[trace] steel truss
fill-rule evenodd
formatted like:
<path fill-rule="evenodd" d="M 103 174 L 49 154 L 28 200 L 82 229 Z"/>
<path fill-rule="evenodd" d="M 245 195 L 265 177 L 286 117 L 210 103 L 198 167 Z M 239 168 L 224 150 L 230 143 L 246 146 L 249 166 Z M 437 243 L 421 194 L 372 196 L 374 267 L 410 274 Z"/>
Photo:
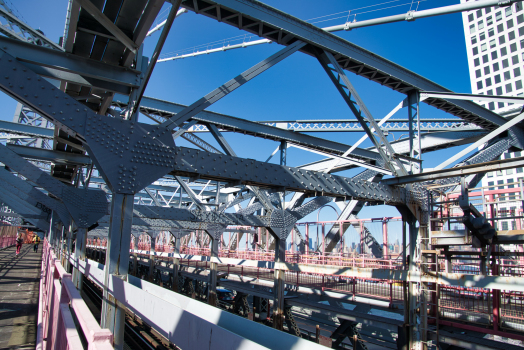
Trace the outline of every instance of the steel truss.
<path fill-rule="evenodd" d="M 479 181 L 478 173 L 489 169 L 485 162 L 494 159 L 510 147 L 522 147 L 521 115 L 508 124 L 506 119 L 469 101 L 458 100 L 443 87 L 321 29 L 253 0 L 175 1 L 151 62 L 142 58 L 141 45 L 164 1 L 123 2 L 118 10 L 108 2 L 104 9 L 87 0 L 70 3 L 67 29 L 62 48 L 47 42 L 54 50 L 34 44 L 45 39 L 26 28 L 23 36 L 0 37 L 0 89 L 20 102 L 14 121 L 22 125 L 0 124 L 1 131 L 20 145 L 0 145 L 0 161 L 28 182 L 0 168 L 0 201 L 45 232 L 58 220 L 63 225 L 68 249 L 76 241 L 74 279 L 77 289 L 83 284 L 78 262 L 85 260 L 87 235 L 108 236 L 103 286 L 102 326 L 113 331 L 115 348 L 123 349 L 124 307 L 109 287 L 114 278 L 128 278 L 130 237 L 148 231 L 154 252 L 154 238 L 168 230 L 175 239 L 174 249 L 179 251 L 181 241 L 197 229 L 207 234 L 198 244 L 209 247 L 208 303 L 216 305 L 218 250 L 229 225 L 266 229 L 272 237 L 259 246 L 274 247 L 273 326 L 283 330 L 285 312 L 291 329 L 298 333 L 284 302 L 285 273 L 305 271 L 315 274 L 317 268 L 286 263 L 286 240 L 298 220 L 334 200 L 343 210 L 338 220 L 354 218 L 366 202 L 398 206 L 408 227 L 410 260 L 398 271 L 382 269 L 367 271 L 322 266 L 321 271 L 341 276 L 376 278 L 407 282 L 403 288 L 410 346 L 424 348 L 428 343 L 428 311 L 431 284 L 477 285 L 477 276 L 432 275 L 427 266 L 432 263 L 429 226 L 431 187 L 462 178 L 463 187 Z M 165 39 L 179 6 L 282 44 L 284 48 L 188 106 L 142 96 Z M 347 145 L 296 132 L 356 129 L 351 121 L 317 121 L 271 122 L 259 123 L 207 111 L 209 106 L 297 51 L 316 57 L 374 146 L 369 150 Z M 381 122 L 373 118 L 349 80 L 347 72 L 358 74 L 409 96 Z M 277 141 L 280 154 L 280 165 L 238 157 L 224 134 L 230 130 Z M 491 143 L 457 167 L 423 173 L 421 164 L 423 152 L 479 141 Z M 324 160 L 299 167 L 287 167 L 287 147 L 300 147 L 326 156 Z M 463 121 L 423 121 L 417 104 L 421 101 L 446 111 Z M 193 282 L 178 286 L 180 253 L 173 255 L 173 288 L 185 289 L 194 295 Z M 365 348 L 353 321 L 341 328 L 337 337 L 353 336 L 357 347 Z M 383 130 L 409 130 L 409 139 L 389 142 Z M 512 284 L 498 276 L 486 276 L 482 283 L 489 289 Z M 54 162 L 48 175 L 22 157 Z M 330 251 L 344 232 L 330 231 L 322 249 Z M 386 121 L 403 106 L 408 106 L 408 122 Z M 222 149 L 217 149 L 194 134 L 209 130 Z M 368 168 L 353 178 L 331 174 L 354 167 Z M 175 138 L 183 137 L 201 149 L 176 146 Z M 157 126 L 138 122 L 139 112 L 157 122 Z M 58 89 L 42 77 L 50 77 L 61 82 Z M 447 130 L 441 133 L 421 134 L 424 130 Z M 294 192 L 293 199 L 286 205 L 286 193 Z M 480 214 L 462 203 L 479 220 Z M 383 174 L 391 174 L 395 177 L 381 181 Z M 152 184 L 163 176 L 166 184 Z M 53 138 L 53 153 L 40 148 L 49 148 Z M 494 139 L 505 130 L 509 135 Z M 368 232 L 368 242 L 377 242 Z M 239 247 L 238 239 L 228 245 Z M 305 239 L 297 234 L 299 245 Z M 151 205 L 140 205 L 147 198 Z M 236 213 L 225 212 L 234 206 Z M 92 176 L 94 166 L 99 176 Z M 498 163 L 493 168 L 508 166 Z M 154 269 L 154 257 L 149 268 Z M 47 132 L 54 125 L 54 133 Z"/>

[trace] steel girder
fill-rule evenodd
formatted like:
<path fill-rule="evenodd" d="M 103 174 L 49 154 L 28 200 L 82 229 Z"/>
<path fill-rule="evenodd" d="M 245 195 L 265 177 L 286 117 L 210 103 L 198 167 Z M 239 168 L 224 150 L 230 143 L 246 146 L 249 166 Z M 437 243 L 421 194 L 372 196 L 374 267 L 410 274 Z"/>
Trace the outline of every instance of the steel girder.
<path fill-rule="evenodd" d="M 54 211 L 66 227 L 70 225 L 70 215 L 63 203 L 48 196 L 43 193 L 31 185 L 30 185 L 28 181 L 25 181 L 4 169 L 0 168 L 0 178 L 4 183 L 9 185 L 17 189 L 34 200 L 46 207 Z M 34 206 L 38 207 L 38 203 Z"/>
<path fill-rule="evenodd" d="M 19 198 L 11 192 L 5 189 L 6 185 L 4 184 L 0 184 L 0 188 L 2 188 L 2 191 L 0 191 L 0 201 L 5 203 L 15 212 L 19 214 L 26 220 L 30 222 L 41 230 L 46 231 L 49 227 L 49 223 L 42 218 L 48 218 L 48 213 L 44 212 L 43 210 L 31 205 Z"/>
<path fill-rule="evenodd" d="M 202 179 L 206 179 L 271 188 L 284 189 L 300 192 L 305 192 L 312 195 L 322 195 L 336 197 L 348 197 L 370 201 L 405 204 L 405 198 L 406 190 L 402 188 L 395 188 L 365 181 L 355 181 L 349 178 L 284 166 L 229 156 L 216 154 L 198 150 L 181 147 L 174 147 L 174 159 L 171 174 L 191 177 L 198 176 Z"/>
<path fill-rule="evenodd" d="M 397 91 L 407 94 L 410 90 L 424 91 L 447 92 L 451 91 L 401 66 L 304 21 L 257 1 L 251 0 L 202 0 L 197 3 L 191 0 L 184 0 L 181 6 L 187 9 L 271 40 L 280 44 L 285 44 L 282 39 L 291 37 L 297 40 L 301 40 L 310 44 L 300 51 L 315 57 L 317 50 L 330 52 L 343 69 L 365 77 Z M 471 101 L 455 100 L 450 101 L 442 98 L 428 98 L 424 102 L 454 115 L 466 121 L 488 130 L 492 130 L 505 123 L 505 119 L 497 114 Z"/>
<path fill-rule="evenodd" d="M 450 132 L 427 133 L 422 135 L 421 143 L 423 153 L 439 150 L 471 143 L 476 141 L 486 134 L 488 132 L 475 131 L 471 132 L 467 131 Z M 308 170 L 321 171 L 330 167 L 331 163 L 337 161 L 332 159 L 325 159 L 300 166 L 300 168 Z M 390 142 L 396 154 L 409 155 L 409 140 L 406 139 Z M 341 161 L 331 172 L 336 172 L 346 170 L 353 166 L 350 162 Z M 373 151 L 373 148 L 368 149 Z"/>
<path fill-rule="evenodd" d="M 2 2 L 0 9 L 0 15 L 7 24 L 0 23 L 0 32 L 9 37 L 36 45 L 56 50 L 63 51 L 63 49 L 56 43 L 49 39 L 41 32 L 32 28 L 12 14 L 10 9 L 8 9 L 6 3 Z M 18 31 L 13 27 L 14 26 L 18 27 Z"/>
<path fill-rule="evenodd" d="M 0 161 L 26 178 L 55 196 L 61 199 L 78 227 L 89 227 L 107 212 L 107 202 L 104 192 L 99 190 L 78 189 L 64 184 L 50 175 L 42 171 L 15 153 L 5 146 L 0 145 Z"/>
<path fill-rule="evenodd" d="M 140 71 L 129 68 L 113 65 L 67 53 L 42 47 L 3 37 L 0 37 L 0 46 L 9 54 L 14 57 L 28 68 L 43 76 L 65 82 L 72 83 L 91 88 L 95 88 L 122 94 L 128 95 L 132 89 L 138 88 L 139 84 Z"/>
<path fill-rule="evenodd" d="M 332 54 L 326 51 L 321 51 L 317 54 L 317 58 L 352 112 L 364 129 L 368 137 L 374 145 L 376 150 L 380 155 L 385 164 L 386 168 L 390 169 L 396 176 L 408 174 L 400 160 L 395 154 L 389 142 L 356 91 L 343 70 L 335 59 Z"/>
<path fill-rule="evenodd" d="M 54 136 L 54 129 L 44 128 L 36 126 L 26 124 L 22 124 L 14 122 L 0 121 L 0 131 L 3 132 L 25 136 L 35 138 L 39 138 L 52 139 Z"/>
<path fill-rule="evenodd" d="M 82 166 L 85 165 L 89 165 L 92 163 L 90 158 L 85 155 L 65 152 L 34 147 L 24 146 L 12 144 L 7 144 L 6 146 L 13 151 L 22 157 L 37 160 L 44 161 L 48 161 L 56 164 L 57 163 L 72 165 L 78 165 Z"/>
<path fill-rule="evenodd" d="M 206 111 L 202 111 L 191 118 L 203 123 L 207 123 L 214 124 L 222 130 L 228 131 L 239 132 L 258 137 L 275 140 L 279 142 L 283 141 L 290 142 L 339 155 L 344 153 L 351 146 L 340 143 L 275 127 L 261 124 L 251 121 L 222 114 Z M 169 118 L 185 109 L 186 106 L 168 101 L 156 99 L 149 97 L 143 97 L 141 104 L 141 113 L 155 114 L 165 119 Z M 370 161 L 375 161 L 381 157 L 375 152 L 357 148 L 353 151 L 352 156 L 364 160 Z M 113 104 L 121 108 L 127 106 L 129 99 L 125 96 L 116 95 Z"/>
<path fill-rule="evenodd" d="M 455 167 L 477 164 L 492 161 L 498 158 L 502 154 L 508 150 L 511 145 L 511 142 L 509 138 L 505 138 L 503 139 L 494 141 L 478 152 L 459 164 Z M 437 180 L 433 183 L 441 185 L 446 185 L 460 182 L 460 177 L 449 177 L 447 178 Z M 472 176 L 471 177 L 468 182 L 468 188 L 476 186 L 480 182 L 482 178 L 484 173 L 480 173 Z"/>

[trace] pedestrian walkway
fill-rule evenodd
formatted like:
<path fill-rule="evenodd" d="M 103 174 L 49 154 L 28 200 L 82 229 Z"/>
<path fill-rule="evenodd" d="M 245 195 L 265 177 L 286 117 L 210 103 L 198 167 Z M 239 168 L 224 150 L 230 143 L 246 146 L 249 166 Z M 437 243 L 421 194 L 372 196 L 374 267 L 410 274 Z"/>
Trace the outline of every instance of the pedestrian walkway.
<path fill-rule="evenodd" d="M 42 249 L 41 244 L 37 253 L 33 252 L 33 244 L 23 244 L 19 257 L 15 256 L 16 250 L 15 246 L 0 251 L 0 349 L 34 349 L 36 345 L 36 333 L 38 306 L 40 273 L 41 269 Z"/>

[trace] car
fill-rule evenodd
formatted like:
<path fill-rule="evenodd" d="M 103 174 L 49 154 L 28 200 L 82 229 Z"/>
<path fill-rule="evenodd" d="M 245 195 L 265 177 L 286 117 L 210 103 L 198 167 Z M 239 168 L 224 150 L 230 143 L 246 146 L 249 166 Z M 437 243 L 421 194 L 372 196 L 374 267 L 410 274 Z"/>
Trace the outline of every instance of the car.
<path fill-rule="evenodd" d="M 232 304 L 233 301 L 235 296 L 233 292 L 229 290 L 222 288 L 217 288 L 216 293 L 217 291 L 217 297 L 219 301 L 219 302 L 223 302 L 228 304 Z"/>

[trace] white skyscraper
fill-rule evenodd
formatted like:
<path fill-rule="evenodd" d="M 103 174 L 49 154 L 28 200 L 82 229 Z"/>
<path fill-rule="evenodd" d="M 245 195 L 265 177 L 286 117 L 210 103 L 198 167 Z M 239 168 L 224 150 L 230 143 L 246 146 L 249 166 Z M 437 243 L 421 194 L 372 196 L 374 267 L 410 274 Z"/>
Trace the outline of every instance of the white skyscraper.
<path fill-rule="evenodd" d="M 462 13 L 463 19 L 472 92 L 473 94 L 519 96 L 524 96 L 523 81 L 524 69 L 523 65 L 524 43 L 524 15 L 523 6 L 520 2 L 510 6 L 497 8 L 487 8 Z M 501 114 L 516 108 L 510 104 L 501 102 L 483 102 L 482 105 L 491 110 Z M 462 4 L 467 0 L 461 0 Z"/>
<path fill-rule="evenodd" d="M 524 17 L 523 4 L 519 2 L 510 6 L 477 10 L 462 13 L 472 93 L 489 95 L 524 96 L 523 82 L 524 78 Z M 506 189 L 518 187 L 519 180 L 524 177 L 523 168 L 519 168 L 487 173 L 482 181 L 482 187 L 495 186 L 488 189 Z M 501 203 L 497 205 L 500 216 L 514 216 L 516 208 L 520 208 L 519 203 L 511 200 L 513 196 L 501 194 L 495 196 L 495 200 Z M 523 105 L 517 105 L 501 102 L 483 102 L 479 103 L 489 109 L 504 116 L 520 111 Z M 516 220 L 509 219 L 501 221 L 497 225 L 499 230 L 516 229 Z M 500 158 L 520 157 L 522 152 L 508 153 L 503 154 Z M 474 0 L 461 0 L 462 3 Z"/>

